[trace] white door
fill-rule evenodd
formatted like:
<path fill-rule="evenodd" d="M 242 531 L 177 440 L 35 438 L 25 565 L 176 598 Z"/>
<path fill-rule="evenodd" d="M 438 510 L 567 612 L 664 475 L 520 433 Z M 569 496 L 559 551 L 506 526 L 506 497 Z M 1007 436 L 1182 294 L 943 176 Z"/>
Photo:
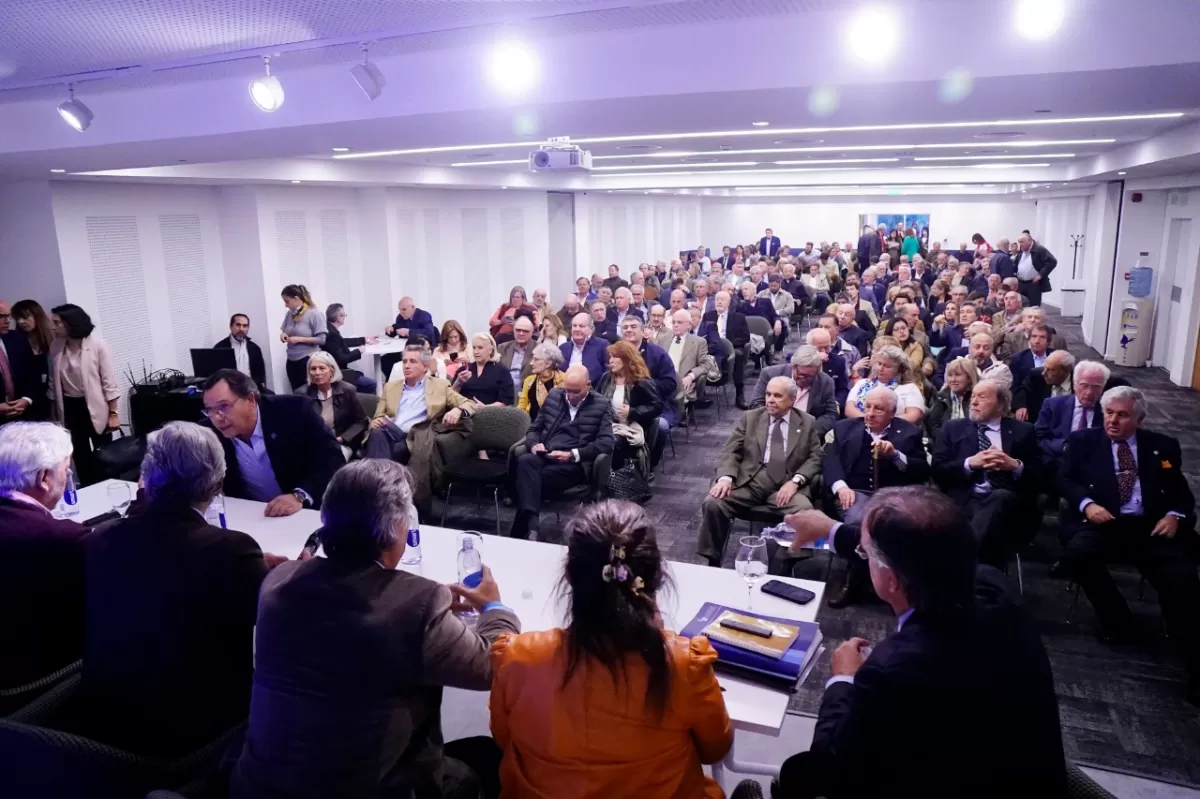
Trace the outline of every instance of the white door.
<path fill-rule="evenodd" d="M 1166 246 L 1162 263 L 1162 274 L 1157 276 L 1155 332 L 1151 359 L 1152 365 L 1163 367 L 1167 366 L 1172 341 L 1178 333 L 1178 326 L 1182 316 L 1180 307 L 1182 292 L 1177 276 L 1188 275 L 1188 265 L 1182 262 L 1187 260 L 1186 243 L 1190 240 L 1193 219 L 1171 219 L 1169 223 Z"/>

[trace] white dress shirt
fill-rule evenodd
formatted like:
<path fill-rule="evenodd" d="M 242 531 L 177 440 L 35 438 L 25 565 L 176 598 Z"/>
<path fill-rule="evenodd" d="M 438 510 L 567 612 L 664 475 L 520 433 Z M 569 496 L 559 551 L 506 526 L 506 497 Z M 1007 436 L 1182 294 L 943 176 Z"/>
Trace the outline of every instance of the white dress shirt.
<path fill-rule="evenodd" d="M 582 365 L 582 359 L 583 347 L 575 344 L 572 340 L 571 356 L 568 365 Z"/>
<path fill-rule="evenodd" d="M 232 349 L 235 355 L 235 364 L 237 371 L 251 377 L 248 350 L 245 340 L 239 341 L 231 335 L 229 338 Z"/>
<path fill-rule="evenodd" d="M 1034 266 L 1031 251 L 1023 251 L 1018 255 L 1017 270 L 1017 276 L 1019 280 L 1026 281 L 1031 281 L 1038 273 Z"/>
<path fill-rule="evenodd" d="M 718 333 L 721 338 L 726 338 L 726 328 L 728 312 L 718 312 L 717 321 Z"/>
<path fill-rule="evenodd" d="M 668 353 L 671 359 L 677 373 L 679 372 L 681 359 L 683 350 L 683 338 L 680 336 L 674 336 L 668 349 Z"/>

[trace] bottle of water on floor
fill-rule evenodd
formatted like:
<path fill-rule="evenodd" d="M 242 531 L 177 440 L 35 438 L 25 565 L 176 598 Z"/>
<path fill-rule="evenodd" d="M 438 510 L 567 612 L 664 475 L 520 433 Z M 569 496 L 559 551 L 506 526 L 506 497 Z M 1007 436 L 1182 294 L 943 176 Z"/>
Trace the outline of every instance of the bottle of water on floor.
<path fill-rule="evenodd" d="M 781 546 L 790 547 L 795 539 L 795 532 L 788 523 L 783 522 L 774 526 L 764 529 L 762 535 L 773 540 Z M 818 539 L 810 545 L 806 545 L 804 548 L 818 550 L 824 549 L 826 544 L 826 539 L 823 537 Z"/>
<path fill-rule="evenodd" d="M 401 559 L 402 565 L 419 565 L 422 561 L 421 543 L 418 518 L 415 508 L 410 504 L 407 522 L 407 536 L 406 547 Z"/>
<path fill-rule="evenodd" d="M 468 534 L 461 535 L 460 549 L 457 555 L 457 566 L 460 583 L 467 588 L 477 588 L 482 580 L 482 556 L 478 546 L 478 534 Z M 461 615 L 476 615 L 474 610 Z"/>
<path fill-rule="evenodd" d="M 75 472 L 73 466 L 68 466 L 64 491 L 62 499 L 60 503 L 60 516 L 63 518 L 73 518 L 79 515 L 80 512 L 78 502 L 77 482 Z"/>

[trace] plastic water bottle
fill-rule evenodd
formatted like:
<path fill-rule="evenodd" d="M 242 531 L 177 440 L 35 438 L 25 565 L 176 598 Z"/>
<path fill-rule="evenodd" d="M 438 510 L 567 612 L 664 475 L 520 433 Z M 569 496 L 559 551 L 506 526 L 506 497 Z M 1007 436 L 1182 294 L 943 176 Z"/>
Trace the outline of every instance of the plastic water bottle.
<path fill-rule="evenodd" d="M 404 565 L 419 565 L 422 561 L 421 543 L 418 518 L 415 508 L 410 506 L 407 521 L 407 531 L 406 548 L 400 561 Z"/>
<path fill-rule="evenodd" d="M 777 525 L 764 529 L 762 534 L 766 537 L 773 539 L 781 546 L 789 546 L 795 541 L 795 532 L 788 523 L 784 522 Z M 824 550 L 826 543 L 826 538 L 822 537 L 817 539 L 811 544 L 803 546 L 807 549 Z"/>
<path fill-rule="evenodd" d="M 457 566 L 460 583 L 465 587 L 474 589 L 479 586 L 482 579 L 482 557 L 475 545 L 475 538 L 471 535 L 462 535 L 461 547 L 457 555 Z M 475 615 L 474 610 L 469 613 L 464 615 Z"/>
<path fill-rule="evenodd" d="M 218 493 L 212 500 L 205 513 L 205 518 L 208 523 L 212 525 L 227 529 L 226 511 L 225 500 L 222 493 Z"/>
<path fill-rule="evenodd" d="M 61 510 L 62 517 L 67 518 L 73 518 L 79 515 L 77 483 L 74 470 L 72 466 L 68 466 L 65 487 L 62 499 Z"/>

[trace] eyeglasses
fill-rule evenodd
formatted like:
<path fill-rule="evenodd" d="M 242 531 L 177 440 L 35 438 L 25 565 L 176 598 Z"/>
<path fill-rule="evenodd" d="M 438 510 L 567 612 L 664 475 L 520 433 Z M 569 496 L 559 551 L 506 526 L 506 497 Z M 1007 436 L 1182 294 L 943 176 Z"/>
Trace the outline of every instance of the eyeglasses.
<path fill-rule="evenodd" d="M 868 561 L 872 560 L 872 556 L 863 545 L 861 542 L 855 547 L 855 553 L 862 559 Z M 878 567 L 885 568 L 891 568 L 878 554 L 875 554 L 873 560 Z"/>
<path fill-rule="evenodd" d="M 224 418 L 229 416 L 238 399 L 231 403 L 223 403 L 219 405 L 211 407 L 206 407 L 202 408 L 203 415 L 209 418 L 219 417 Z"/>

